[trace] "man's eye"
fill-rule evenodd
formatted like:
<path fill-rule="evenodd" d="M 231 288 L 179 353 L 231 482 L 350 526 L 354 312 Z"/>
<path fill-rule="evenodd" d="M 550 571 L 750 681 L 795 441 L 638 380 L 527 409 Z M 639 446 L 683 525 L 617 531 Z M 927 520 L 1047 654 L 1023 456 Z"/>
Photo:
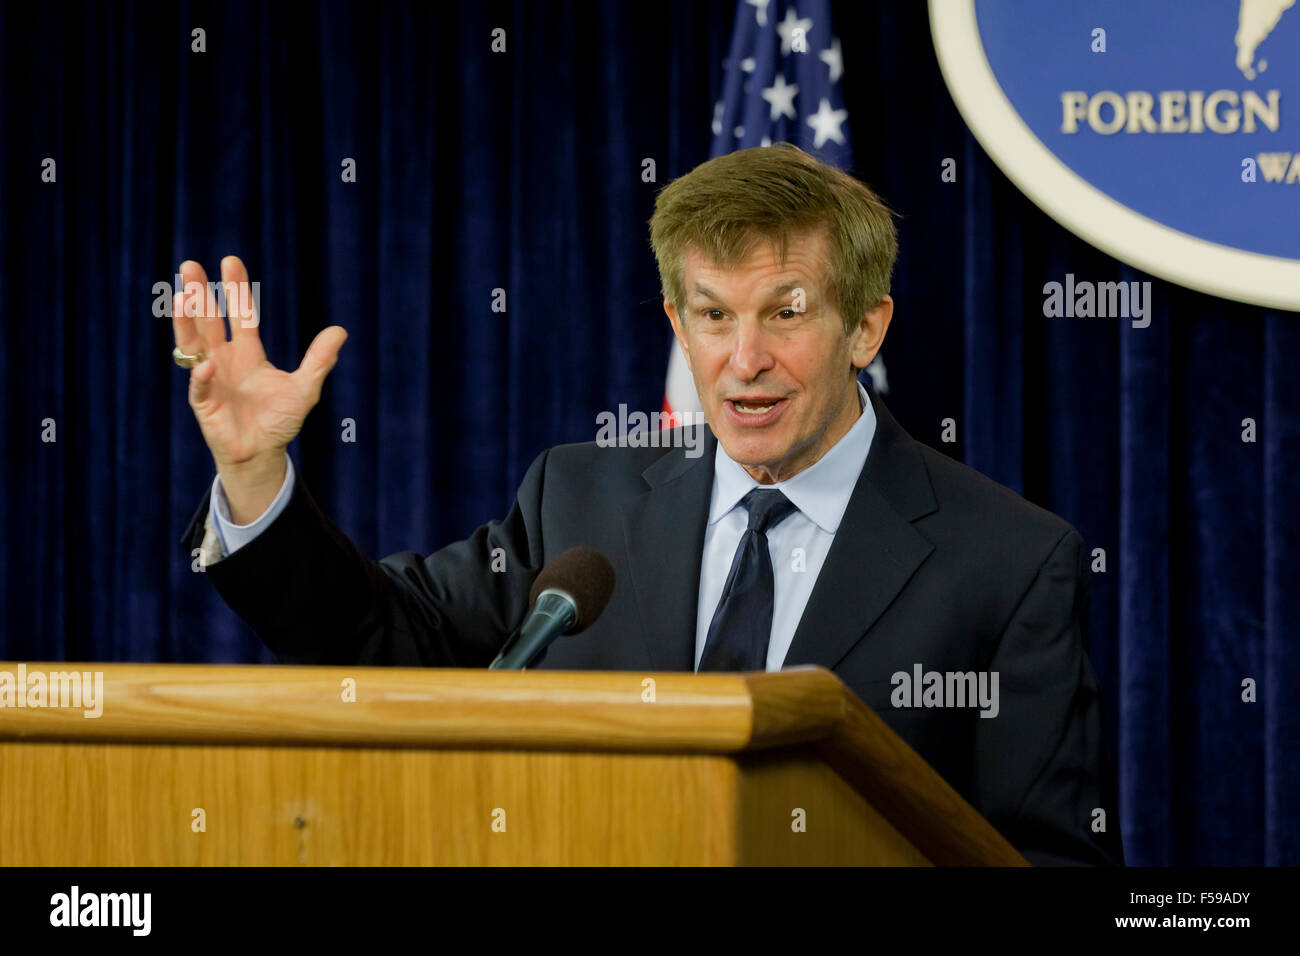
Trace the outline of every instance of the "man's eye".
<path fill-rule="evenodd" d="M 706 318 L 712 320 L 720 319 L 725 317 L 723 312 L 720 310 L 712 309 L 710 310 L 704 310 L 702 314 Z"/>
<path fill-rule="evenodd" d="M 785 309 L 778 313 L 778 316 L 784 318 L 794 318 L 798 314 L 795 310 L 791 309 Z"/>

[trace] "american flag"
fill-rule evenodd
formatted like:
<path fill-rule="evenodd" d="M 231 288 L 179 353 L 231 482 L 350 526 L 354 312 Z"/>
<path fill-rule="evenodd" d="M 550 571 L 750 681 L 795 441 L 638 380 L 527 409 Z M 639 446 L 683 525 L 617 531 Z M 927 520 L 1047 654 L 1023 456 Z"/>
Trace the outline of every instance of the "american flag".
<path fill-rule="evenodd" d="M 847 112 L 844 108 L 841 81 L 844 68 L 840 41 L 832 32 L 829 0 L 739 0 L 729 57 L 724 62 L 725 76 L 723 96 L 713 107 L 711 157 L 716 157 L 736 150 L 784 141 L 793 143 L 827 163 L 849 171 L 853 165 Z M 666 414 L 700 411 L 694 382 L 676 343 L 671 348 L 664 403 Z M 876 392 L 887 392 L 883 362 L 878 357 L 868 369 Z"/>

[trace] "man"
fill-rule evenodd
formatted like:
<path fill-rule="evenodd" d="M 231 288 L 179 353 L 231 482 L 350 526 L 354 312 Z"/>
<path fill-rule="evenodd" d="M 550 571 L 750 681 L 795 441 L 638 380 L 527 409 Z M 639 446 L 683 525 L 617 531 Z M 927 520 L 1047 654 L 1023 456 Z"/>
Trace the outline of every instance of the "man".
<path fill-rule="evenodd" d="M 577 544 L 606 554 L 616 573 L 616 588 L 602 616 L 588 630 L 557 640 L 540 666 L 565 669 L 744 670 L 817 663 L 834 671 L 1033 862 L 1120 862 L 1122 855 L 1104 772 L 1097 684 L 1084 647 L 1089 580 L 1083 541 L 1069 524 L 911 438 L 857 379 L 879 350 L 894 310 L 887 288 L 898 246 L 890 213 L 865 185 L 785 144 L 717 157 L 669 185 L 658 199 L 650 228 L 669 320 L 694 379 L 711 432 L 695 458 L 684 448 L 607 448 L 592 443 L 551 448 L 532 462 L 507 517 L 425 558 L 408 551 L 374 562 L 322 515 L 284 452 L 318 397 L 347 333 L 335 326 L 321 331 L 294 374 L 267 363 L 251 316 L 232 313 L 229 343 L 213 302 L 178 296 L 174 309 L 178 362 L 191 366 L 190 402 L 217 466 L 218 476 L 185 536 L 187 548 L 201 547 L 208 579 L 283 661 L 301 663 L 485 667 L 524 618 L 530 584 L 550 558 Z M 922 693 L 901 679 L 928 672 L 979 675 L 980 698 L 918 708 Z M 248 281 L 242 264 L 231 256 L 221 263 L 225 282 Z M 196 263 L 184 263 L 186 281 L 207 282 Z M 1110 823 L 1103 833 L 1092 832 L 1098 810 Z"/>

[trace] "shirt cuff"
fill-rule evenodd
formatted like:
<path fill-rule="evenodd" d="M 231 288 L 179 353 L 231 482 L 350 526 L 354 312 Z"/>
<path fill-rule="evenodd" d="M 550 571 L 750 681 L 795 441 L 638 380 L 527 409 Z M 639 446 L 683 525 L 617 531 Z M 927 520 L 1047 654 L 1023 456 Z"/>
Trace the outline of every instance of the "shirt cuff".
<path fill-rule="evenodd" d="M 227 557 L 253 540 L 271 524 L 286 507 L 291 497 L 295 473 L 292 461 L 286 453 L 286 474 L 279 492 L 265 512 L 249 525 L 238 525 L 233 523 L 227 499 L 218 476 L 214 479 L 210 500 L 209 515 L 219 538 L 223 558 Z"/>

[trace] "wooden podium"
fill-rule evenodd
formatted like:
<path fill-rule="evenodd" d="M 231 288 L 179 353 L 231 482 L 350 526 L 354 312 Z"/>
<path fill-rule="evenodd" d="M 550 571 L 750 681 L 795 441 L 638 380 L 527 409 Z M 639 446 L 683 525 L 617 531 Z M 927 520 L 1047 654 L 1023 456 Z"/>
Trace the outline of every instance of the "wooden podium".
<path fill-rule="evenodd" d="M 828 670 L 809 666 L 775 673 L 723 674 L 453 670 L 388 668 L 28 663 L 26 672 L 102 672 L 102 716 L 88 719 L 80 708 L 0 708 L 0 865 L 727 865 L 740 864 L 1027 865 L 1024 859 L 965 801 Z"/>

